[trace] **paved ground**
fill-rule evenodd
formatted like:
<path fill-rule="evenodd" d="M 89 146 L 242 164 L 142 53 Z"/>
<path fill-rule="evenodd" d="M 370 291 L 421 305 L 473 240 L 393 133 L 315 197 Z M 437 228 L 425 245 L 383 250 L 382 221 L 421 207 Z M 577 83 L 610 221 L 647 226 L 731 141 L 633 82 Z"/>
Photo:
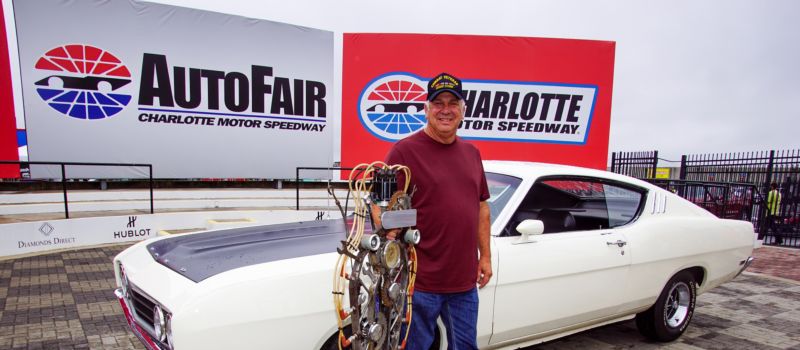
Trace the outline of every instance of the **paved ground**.
<path fill-rule="evenodd" d="M 112 292 L 115 287 L 111 259 L 126 246 L 115 246 L 58 253 L 29 257 L 12 260 L 0 261 L 0 305 L 3 310 L 0 314 L 0 349 L 143 349 L 133 335 L 128 333 L 121 310 Z"/>
<path fill-rule="evenodd" d="M 111 259 L 126 246 L 115 246 L 42 255 L 0 262 L 0 349 L 144 349 L 136 338 L 128 331 L 120 308 L 112 292 L 115 287 Z M 616 324 L 585 332 L 542 345 L 525 349 L 800 349 L 800 250 L 765 247 L 756 250 L 757 261 L 746 274 L 698 298 L 698 307 L 691 325 L 682 338 L 670 344 L 648 343 L 639 335 L 631 321 Z"/>

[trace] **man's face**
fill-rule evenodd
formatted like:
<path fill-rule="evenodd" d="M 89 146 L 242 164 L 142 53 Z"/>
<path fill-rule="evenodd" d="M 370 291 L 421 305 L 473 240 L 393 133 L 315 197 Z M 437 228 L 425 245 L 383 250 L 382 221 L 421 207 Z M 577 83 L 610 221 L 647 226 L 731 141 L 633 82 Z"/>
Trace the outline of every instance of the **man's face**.
<path fill-rule="evenodd" d="M 441 136 L 451 136 L 455 134 L 460 123 L 463 118 L 463 103 L 456 96 L 449 92 L 442 92 L 437 95 L 435 99 L 426 104 L 426 116 L 430 130 Z"/>

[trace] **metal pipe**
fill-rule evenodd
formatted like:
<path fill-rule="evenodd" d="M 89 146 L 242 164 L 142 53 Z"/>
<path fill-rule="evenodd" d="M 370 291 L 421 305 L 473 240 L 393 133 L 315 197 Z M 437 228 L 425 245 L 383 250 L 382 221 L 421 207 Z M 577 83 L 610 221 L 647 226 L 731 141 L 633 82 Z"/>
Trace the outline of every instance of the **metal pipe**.
<path fill-rule="evenodd" d="M 149 177 L 150 197 L 150 213 L 154 215 L 154 202 L 153 189 L 154 185 L 153 178 L 153 174 L 152 165 L 148 165 L 149 173 Z"/>
<path fill-rule="evenodd" d="M 67 192 L 66 178 L 65 169 L 65 164 L 62 163 L 60 166 L 61 170 L 61 178 L 63 194 L 64 202 L 64 208 L 66 219 L 69 219 L 68 199 Z"/>

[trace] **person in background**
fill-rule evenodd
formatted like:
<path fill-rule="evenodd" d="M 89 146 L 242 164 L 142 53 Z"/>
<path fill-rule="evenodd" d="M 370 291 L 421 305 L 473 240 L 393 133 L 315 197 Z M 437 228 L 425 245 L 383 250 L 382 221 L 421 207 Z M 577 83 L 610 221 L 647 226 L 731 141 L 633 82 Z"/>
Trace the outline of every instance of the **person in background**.
<path fill-rule="evenodd" d="M 781 198 L 781 194 L 776 183 L 772 182 L 770 186 L 771 190 L 768 192 L 766 201 L 767 205 L 767 224 L 771 233 L 775 238 L 777 244 L 782 244 L 782 236 L 778 232 L 778 228 L 777 221 L 779 218 Z"/>

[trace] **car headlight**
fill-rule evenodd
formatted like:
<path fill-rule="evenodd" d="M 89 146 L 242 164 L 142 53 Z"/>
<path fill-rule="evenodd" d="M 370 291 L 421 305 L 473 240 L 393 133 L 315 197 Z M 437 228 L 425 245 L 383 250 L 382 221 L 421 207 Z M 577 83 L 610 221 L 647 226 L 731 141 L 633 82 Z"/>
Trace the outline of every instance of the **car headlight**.
<path fill-rule="evenodd" d="M 171 314 L 167 313 L 166 316 L 166 337 L 168 345 L 173 349 L 174 345 L 172 334 L 172 328 L 171 321 L 172 317 Z"/>
<path fill-rule="evenodd" d="M 164 342 L 166 339 L 166 319 L 163 311 L 159 305 L 155 305 L 153 312 L 154 313 L 153 320 L 153 326 L 155 333 L 156 339 L 160 342 Z"/>
<path fill-rule="evenodd" d="M 129 292 L 130 288 L 128 279 L 123 266 L 120 262 L 119 267 L 121 283 L 121 287 L 123 292 L 123 296 L 127 299 L 129 298 Z"/>

